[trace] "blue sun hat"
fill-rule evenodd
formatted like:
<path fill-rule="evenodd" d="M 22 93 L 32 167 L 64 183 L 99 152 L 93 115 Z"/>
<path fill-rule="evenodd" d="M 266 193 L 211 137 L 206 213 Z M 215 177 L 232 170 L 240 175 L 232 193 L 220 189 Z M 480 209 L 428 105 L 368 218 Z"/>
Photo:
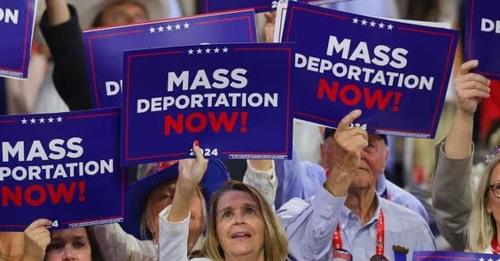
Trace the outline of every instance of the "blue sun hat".
<path fill-rule="evenodd" d="M 145 207 L 148 196 L 155 188 L 169 181 L 176 180 L 178 176 L 178 162 L 159 163 L 155 169 L 154 174 L 148 176 L 134 183 L 128 187 L 127 196 L 126 209 L 124 221 L 121 225 L 126 232 L 141 240 L 152 239 L 150 234 L 147 239 L 142 236 L 140 227 L 141 223 L 141 217 Z M 212 193 L 222 187 L 224 183 L 230 179 L 228 170 L 222 161 L 218 160 L 209 160 L 206 173 L 200 183 L 201 189 L 206 202 L 208 202 Z"/>

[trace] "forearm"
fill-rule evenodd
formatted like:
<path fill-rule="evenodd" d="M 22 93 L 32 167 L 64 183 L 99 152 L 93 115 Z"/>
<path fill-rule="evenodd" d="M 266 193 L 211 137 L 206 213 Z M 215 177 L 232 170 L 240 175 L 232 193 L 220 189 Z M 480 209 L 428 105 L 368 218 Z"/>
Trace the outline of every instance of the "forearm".
<path fill-rule="evenodd" d="M 70 11 L 71 17 L 66 22 L 56 25 L 51 25 L 49 19 L 48 12 L 43 15 L 40 23 L 40 27 L 54 59 L 54 69 L 53 78 L 54 84 L 58 92 L 71 110 L 83 110 L 92 108 L 92 103 L 88 85 L 86 66 L 85 53 L 82 36 L 82 32 L 78 20 L 76 9 L 72 7 L 66 6 Z"/>
<path fill-rule="evenodd" d="M 352 175 L 347 171 L 337 167 L 335 165 L 329 170 L 330 174 L 325 184 L 325 189 L 331 194 L 336 197 L 343 197 L 347 195 L 348 189 L 352 180 Z"/>
<path fill-rule="evenodd" d="M 473 198 L 470 183 L 470 179 L 472 168 L 472 158 L 471 153 L 464 159 L 460 160 L 447 157 L 442 148 L 442 143 L 437 146 L 436 152 L 437 158 L 436 168 L 432 182 L 433 191 L 432 195 L 433 207 L 435 211 L 436 222 L 442 234 L 450 243 L 455 250 L 463 250 L 465 246 L 465 239 L 466 225 L 469 219 L 473 203 Z"/>
<path fill-rule="evenodd" d="M 54 26 L 62 24 L 70 20 L 70 12 L 65 0 L 46 0 L 47 11 L 48 19 L 48 23 L 50 26 Z"/>
<path fill-rule="evenodd" d="M 243 178 L 244 183 L 253 187 L 257 189 L 264 197 L 270 206 L 274 208 L 274 202 L 276 197 L 277 185 L 277 180 L 274 166 L 274 162 L 271 160 L 247 160 L 247 169 Z"/>
<path fill-rule="evenodd" d="M 472 142 L 473 126 L 473 115 L 468 114 L 458 110 L 454 117 L 454 119 L 449 133 L 446 138 L 444 149 L 446 156 L 451 159 L 465 159 L 470 155 L 471 151 Z"/>
<path fill-rule="evenodd" d="M 341 211 L 345 201 L 345 197 L 334 197 L 328 192 L 325 189 L 321 188 L 315 197 L 311 199 L 309 204 L 302 200 L 295 198 L 283 205 L 278 212 L 278 215 L 282 221 L 285 227 L 289 242 L 290 255 L 299 260 L 331 260 L 330 256 L 332 235 L 339 220 Z"/>
<path fill-rule="evenodd" d="M 41 249 L 40 246 L 38 246 L 36 242 L 31 241 L 30 239 L 26 239 L 25 242 L 25 252 L 22 260 L 25 261 L 40 261 L 44 260 L 45 253 L 45 249 Z"/>
<path fill-rule="evenodd" d="M 170 212 L 167 218 L 168 222 L 180 222 L 186 218 L 189 214 L 191 201 L 197 188 L 186 184 L 180 184 L 183 182 L 178 182 Z"/>
<path fill-rule="evenodd" d="M 170 214 L 171 208 L 167 208 L 160 213 L 160 260 L 172 260 L 187 261 L 187 257 L 188 247 L 187 243 L 189 234 L 189 223 L 190 219 L 189 214 L 185 219 L 178 222 L 169 222 L 167 218 Z"/>
<path fill-rule="evenodd" d="M 96 240 L 98 245 L 105 260 L 124 260 L 128 261 L 137 260 L 157 260 L 157 253 L 158 249 L 156 245 L 154 245 L 152 241 L 142 241 L 127 233 L 121 228 L 119 224 L 115 223 L 112 224 L 90 227 L 90 230 Z"/>

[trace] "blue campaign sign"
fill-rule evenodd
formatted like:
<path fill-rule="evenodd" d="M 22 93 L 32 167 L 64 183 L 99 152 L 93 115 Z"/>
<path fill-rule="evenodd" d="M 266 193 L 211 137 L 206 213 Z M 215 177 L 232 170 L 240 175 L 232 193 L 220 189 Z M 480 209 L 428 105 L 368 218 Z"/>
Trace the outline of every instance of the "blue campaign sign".
<path fill-rule="evenodd" d="M 290 2 L 287 11 L 283 38 L 283 42 L 296 42 L 294 65 L 295 80 L 293 84 L 294 100 L 294 117 L 324 125 L 335 127 L 341 118 L 354 109 L 361 109 L 363 114 L 356 123 L 374 133 L 430 138 L 434 137 L 440 116 L 456 48 L 458 36 L 456 31 L 414 25 L 330 10 L 314 6 Z"/>
<path fill-rule="evenodd" d="M 465 252 L 456 252 L 434 251 L 415 251 L 413 254 L 413 261 L 448 261 L 452 260 L 471 261 L 486 261 L 491 260 L 495 261 L 500 259 L 499 255 L 479 253 Z"/>
<path fill-rule="evenodd" d="M 28 70 L 30 58 L 36 6 L 36 0 L 4 0 L 0 2 L 0 29 L 3 39 L 0 43 L 0 75 L 2 76 L 26 79 L 28 76 Z"/>
<path fill-rule="evenodd" d="M 500 2 L 495 0 L 468 0 L 467 3 L 466 32 L 465 51 L 467 59 L 479 59 L 479 66 L 476 71 L 476 72 L 484 75 L 489 78 L 493 79 L 500 80 L 500 8 Z"/>
<path fill-rule="evenodd" d="M 121 107 L 121 98 L 123 63 L 123 51 L 128 50 L 191 45 L 209 43 L 240 42 L 257 42 L 255 23 L 255 15 L 252 9 L 234 12 L 229 12 L 166 20 L 142 24 L 87 31 L 84 34 L 84 42 L 87 52 L 88 72 L 94 104 L 97 108 L 112 107 Z"/>
<path fill-rule="evenodd" d="M 204 13 L 217 11 L 232 10 L 246 8 L 251 8 L 258 12 L 270 11 L 277 8 L 278 0 L 248 0 L 244 1 L 226 0 L 198 0 L 198 3 L 201 8 L 201 12 Z M 338 2 L 349 1 L 347 0 L 297 0 L 304 3 L 321 4 L 325 4 Z M 292 1 L 298 1 L 296 0 L 289 0 Z"/>
<path fill-rule="evenodd" d="M 46 218 L 56 222 L 56 228 L 66 228 L 122 221 L 124 215 L 125 193 L 125 175 L 119 163 L 119 143 L 120 109 L 107 109 L 103 110 L 52 114 L 39 114 L 15 116 L 0 116 L 1 163 L 0 168 L 0 201 L 2 212 L 0 216 L 0 231 L 22 231 L 33 221 L 40 218 Z"/>
<path fill-rule="evenodd" d="M 191 148 L 193 141 L 198 140 L 207 157 L 230 158 L 283 158 L 291 156 L 292 121 L 291 112 L 291 68 L 293 61 L 293 50 L 291 44 L 219 44 L 210 45 L 131 51 L 125 52 L 124 63 L 124 109 L 122 117 L 122 162 L 126 165 L 148 162 L 178 159 L 192 156 Z"/>

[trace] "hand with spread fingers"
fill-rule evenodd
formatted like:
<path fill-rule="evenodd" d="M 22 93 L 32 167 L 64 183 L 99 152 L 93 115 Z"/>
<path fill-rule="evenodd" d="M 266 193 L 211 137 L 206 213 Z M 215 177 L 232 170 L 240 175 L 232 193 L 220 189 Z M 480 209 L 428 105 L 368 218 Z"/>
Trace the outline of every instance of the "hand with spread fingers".
<path fill-rule="evenodd" d="M 357 127 L 351 127 L 354 121 L 361 116 L 361 110 L 354 110 L 345 116 L 339 123 L 333 139 L 335 152 L 333 160 L 334 164 L 331 169 L 326 184 L 328 190 L 335 196 L 345 196 L 352 179 L 352 177 L 356 172 L 360 164 L 362 151 L 368 144 L 368 135 L 366 131 Z"/>

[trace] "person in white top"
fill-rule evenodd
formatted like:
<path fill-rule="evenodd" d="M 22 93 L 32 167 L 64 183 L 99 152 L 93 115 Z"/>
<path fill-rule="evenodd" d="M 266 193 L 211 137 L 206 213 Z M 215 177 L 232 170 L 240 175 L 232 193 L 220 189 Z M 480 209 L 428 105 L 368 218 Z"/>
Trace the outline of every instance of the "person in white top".
<path fill-rule="evenodd" d="M 190 260 L 214 260 L 218 261 L 251 260 L 262 261 L 266 260 L 281 261 L 286 259 L 288 254 L 288 246 L 286 236 L 270 205 L 257 189 L 238 181 L 230 181 L 212 195 L 208 218 L 206 239 L 201 252 L 202 258 L 194 258 Z M 160 260 L 188 260 L 187 238 L 189 233 L 188 229 L 190 217 L 190 202 L 196 190 L 206 171 L 208 162 L 203 156 L 203 152 L 197 145 L 193 144 L 193 149 L 196 155 L 196 159 L 182 160 L 179 164 L 177 186 L 172 205 L 166 208 L 160 215 Z"/>

